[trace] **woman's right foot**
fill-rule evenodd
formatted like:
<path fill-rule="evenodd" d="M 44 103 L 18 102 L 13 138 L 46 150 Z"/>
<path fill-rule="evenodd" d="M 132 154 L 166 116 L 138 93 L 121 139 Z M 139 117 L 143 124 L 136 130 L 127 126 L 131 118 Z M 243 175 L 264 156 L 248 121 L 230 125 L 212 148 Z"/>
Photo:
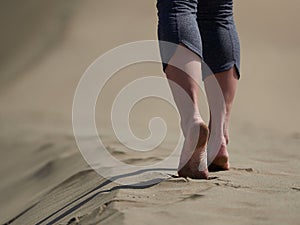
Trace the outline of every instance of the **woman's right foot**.
<path fill-rule="evenodd" d="M 208 170 L 211 172 L 221 171 L 228 170 L 230 169 L 229 156 L 227 149 L 227 146 L 229 142 L 229 136 L 228 129 L 224 128 L 223 133 L 224 131 L 224 136 L 219 150 L 218 153 L 212 163 L 208 166 Z M 211 130 L 211 119 L 209 122 L 209 130 Z M 228 123 L 228 120 L 225 122 Z M 210 136 L 209 137 L 210 139 Z"/>
<path fill-rule="evenodd" d="M 229 170 L 230 166 L 229 159 L 229 155 L 227 149 L 226 143 L 223 142 L 221 145 L 220 149 L 217 155 L 212 163 L 208 166 L 208 170 L 211 172 L 213 172 L 225 170 Z"/>

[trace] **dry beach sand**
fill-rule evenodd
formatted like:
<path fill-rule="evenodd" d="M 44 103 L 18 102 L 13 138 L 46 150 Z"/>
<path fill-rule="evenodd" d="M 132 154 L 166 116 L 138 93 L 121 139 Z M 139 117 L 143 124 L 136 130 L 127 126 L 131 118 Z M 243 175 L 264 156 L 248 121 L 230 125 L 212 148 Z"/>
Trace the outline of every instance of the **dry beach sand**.
<path fill-rule="evenodd" d="M 0 179 L 0 224 L 24 225 L 41 224 L 195 224 L 299 224 L 300 195 L 299 156 L 300 135 L 299 74 L 300 32 L 298 23 L 300 3 L 295 0 L 280 1 L 270 0 L 236 1 L 235 8 L 237 25 L 240 34 L 242 50 L 242 77 L 233 111 L 231 126 L 231 141 L 229 147 L 232 169 L 228 171 L 211 173 L 213 179 L 205 181 L 187 180 L 170 176 L 175 172 L 170 171 L 163 174 L 167 179 L 155 185 L 145 185 L 137 187 L 122 185 L 103 178 L 88 166 L 77 148 L 72 129 L 72 102 L 77 83 L 87 67 L 100 55 L 121 44 L 139 40 L 156 39 L 156 16 L 155 1 L 144 1 L 132 0 L 116 2 L 106 0 L 66 1 L 31 0 L 22 2 L 13 0 L 0 1 L 1 21 L 0 50 Z M 124 85 L 140 76 L 155 74 L 162 77 L 159 64 L 147 64 L 130 67 L 118 72 L 104 89 L 96 108 L 96 119 L 100 135 L 104 143 L 116 158 L 130 164 L 149 165 L 165 158 L 176 144 L 178 137 L 178 118 L 172 107 L 158 100 L 143 101 L 132 110 L 131 121 L 133 132 L 142 139 L 148 136 L 148 120 L 154 116 L 162 116 L 168 126 L 168 133 L 163 144 L 151 152 L 143 153 L 131 152 L 116 140 L 110 122 L 110 108 L 116 95 Z"/>

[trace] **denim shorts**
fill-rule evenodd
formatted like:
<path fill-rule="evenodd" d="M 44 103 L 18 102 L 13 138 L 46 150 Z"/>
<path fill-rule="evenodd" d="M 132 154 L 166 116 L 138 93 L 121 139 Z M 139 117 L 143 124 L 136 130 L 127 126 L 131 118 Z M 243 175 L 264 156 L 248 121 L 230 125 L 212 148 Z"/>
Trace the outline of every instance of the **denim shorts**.
<path fill-rule="evenodd" d="M 158 39 L 161 41 L 170 42 L 176 44 L 182 44 L 199 56 L 208 66 L 214 74 L 228 70 L 235 66 L 239 78 L 240 76 L 240 46 L 233 15 L 233 0 L 158 0 L 156 5 L 158 12 Z M 160 52 L 162 59 L 164 72 L 169 61 L 176 49 L 171 49 L 160 43 Z M 203 80 L 207 74 L 203 74 Z"/>

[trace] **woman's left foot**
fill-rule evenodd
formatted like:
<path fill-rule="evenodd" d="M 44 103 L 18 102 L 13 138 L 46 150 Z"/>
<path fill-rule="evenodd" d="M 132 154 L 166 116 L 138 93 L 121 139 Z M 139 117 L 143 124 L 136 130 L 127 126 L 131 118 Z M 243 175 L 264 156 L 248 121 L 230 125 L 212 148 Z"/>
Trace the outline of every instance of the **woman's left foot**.
<path fill-rule="evenodd" d="M 206 149 L 209 131 L 207 126 L 203 123 L 195 122 L 191 127 L 189 133 L 186 137 L 185 144 L 186 144 L 183 149 L 181 156 L 179 169 L 178 174 L 181 177 L 187 178 L 188 177 L 194 179 L 208 179 L 209 174 L 208 173 L 207 165 L 206 160 L 207 160 Z M 196 140 L 197 142 L 195 148 L 191 153 L 189 148 L 191 146 L 194 144 L 188 144 L 193 142 Z M 194 132 L 192 132 L 196 129 L 198 130 L 199 136 L 195 137 Z"/>

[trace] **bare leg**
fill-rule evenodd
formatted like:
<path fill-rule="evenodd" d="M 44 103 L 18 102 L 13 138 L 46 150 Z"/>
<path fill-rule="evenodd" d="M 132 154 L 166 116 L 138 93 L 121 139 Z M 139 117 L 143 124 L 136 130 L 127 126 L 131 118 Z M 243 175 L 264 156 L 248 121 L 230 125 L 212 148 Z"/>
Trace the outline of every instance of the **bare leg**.
<path fill-rule="evenodd" d="M 222 140 L 221 146 L 217 155 L 213 162 L 209 167 L 210 171 L 223 170 L 227 170 L 230 168 L 229 159 L 229 155 L 227 150 L 227 146 L 229 141 L 229 123 L 231 110 L 238 83 L 238 79 L 235 67 L 231 68 L 233 69 L 219 73 L 215 74 L 215 76 L 221 88 L 225 103 L 225 117 L 223 125 L 223 133 L 224 137 Z M 210 124 L 211 126 L 211 122 L 210 120 Z"/>
<path fill-rule="evenodd" d="M 199 112 L 198 105 L 199 87 L 196 81 L 200 82 L 201 70 L 201 65 L 200 58 L 195 54 L 186 48 L 184 47 L 179 47 L 172 57 L 165 71 L 170 85 L 171 90 L 181 118 L 181 126 L 185 139 L 184 145 L 182 151 L 178 171 L 179 176 L 200 179 L 208 179 L 208 172 L 206 162 L 206 147 L 208 136 L 208 129 L 201 117 Z M 186 93 L 189 99 L 185 98 L 183 94 L 179 91 L 178 86 Z"/>

